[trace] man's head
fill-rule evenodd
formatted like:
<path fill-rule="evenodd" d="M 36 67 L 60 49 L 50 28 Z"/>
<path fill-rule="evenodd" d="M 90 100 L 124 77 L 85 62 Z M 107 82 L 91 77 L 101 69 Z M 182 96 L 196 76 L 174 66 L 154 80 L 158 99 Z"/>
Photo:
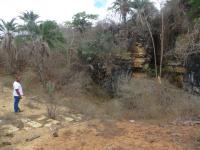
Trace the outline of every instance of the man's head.
<path fill-rule="evenodd" d="M 16 81 L 19 82 L 21 81 L 21 79 L 20 75 L 16 75 Z"/>

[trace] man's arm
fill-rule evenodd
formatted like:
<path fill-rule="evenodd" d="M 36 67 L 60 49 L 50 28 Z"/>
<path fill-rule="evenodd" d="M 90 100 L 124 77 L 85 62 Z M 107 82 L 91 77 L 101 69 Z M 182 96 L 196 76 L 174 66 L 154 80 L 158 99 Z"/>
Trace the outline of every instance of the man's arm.
<path fill-rule="evenodd" d="M 20 98 L 21 100 L 22 97 L 19 91 L 19 89 L 16 89 L 16 92 Z"/>

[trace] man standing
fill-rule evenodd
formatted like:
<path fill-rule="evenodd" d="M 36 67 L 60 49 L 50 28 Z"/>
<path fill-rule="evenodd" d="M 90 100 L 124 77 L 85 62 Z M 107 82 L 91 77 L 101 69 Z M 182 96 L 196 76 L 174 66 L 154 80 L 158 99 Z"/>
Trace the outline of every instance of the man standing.
<path fill-rule="evenodd" d="M 15 113 L 20 112 L 21 112 L 21 111 L 18 105 L 19 105 L 20 99 L 22 99 L 23 94 L 23 90 L 21 84 L 20 83 L 21 79 L 19 75 L 18 76 L 17 74 L 16 79 L 13 84 L 13 90 L 14 104 L 14 111 Z"/>

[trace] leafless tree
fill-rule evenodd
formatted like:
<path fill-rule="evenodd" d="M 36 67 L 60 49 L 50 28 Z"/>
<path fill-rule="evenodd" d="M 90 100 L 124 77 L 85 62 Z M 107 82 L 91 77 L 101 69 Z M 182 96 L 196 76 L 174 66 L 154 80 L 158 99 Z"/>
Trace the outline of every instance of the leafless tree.
<path fill-rule="evenodd" d="M 187 34 L 183 34 L 178 37 L 176 41 L 175 49 L 171 51 L 169 51 L 167 55 L 173 55 L 176 59 L 177 60 L 181 62 L 185 65 L 187 64 L 188 57 L 193 54 L 199 54 L 200 52 L 200 21 L 198 20 L 195 24 L 193 30 L 189 31 L 188 32 Z"/>

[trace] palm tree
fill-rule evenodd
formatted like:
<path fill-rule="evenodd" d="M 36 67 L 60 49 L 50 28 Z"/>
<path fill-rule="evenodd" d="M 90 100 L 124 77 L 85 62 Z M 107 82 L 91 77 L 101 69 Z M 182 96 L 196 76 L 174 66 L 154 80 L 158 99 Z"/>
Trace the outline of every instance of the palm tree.
<path fill-rule="evenodd" d="M 25 11 L 27 12 L 23 12 L 21 16 L 19 16 L 20 19 L 24 21 L 25 24 L 19 28 L 26 34 L 24 34 L 27 38 L 27 34 L 32 38 L 27 40 L 31 40 L 33 45 L 36 46 L 35 43 L 39 43 L 38 42 L 42 43 L 46 43 L 45 45 L 48 47 L 53 48 L 57 46 L 61 43 L 64 43 L 64 39 L 61 32 L 60 31 L 59 27 L 55 21 L 50 21 L 38 22 L 39 15 L 36 14 L 32 11 Z"/>
<path fill-rule="evenodd" d="M 37 20 L 39 17 L 39 15 L 34 13 L 33 11 L 25 11 L 27 12 L 23 12 L 21 16 L 19 16 L 20 19 L 24 21 L 25 24 L 19 28 L 23 31 L 26 31 L 31 35 L 32 39 L 34 35 L 38 33 L 38 28 L 37 24 L 38 24 Z"/>
<path fill-rule="evenodd" d="M 118 14 L 119 12 L 122 18 L 124 24 L 125 23 L 127 22 L 127 15 L 132 11 L 131 6 L 131 2 L 132 4 L 131 0 L 115 0 L 117 1 L 113 2 L 113 4 L 111 8 L 109 8 L 117 12 Z"/>
<path fill-rule="evenodd" d="M 21 18 L 24 22 L 29 23 L 35 23 L 36 21 L 39 17 L 40 16 L 36 14 L 32 11 L 25 11 L 27 12 L 23 12 L 22 15 L 21 17 L 20 15 L 20 20 Z"/>
<path fill-rule="evenodd" d="M 133 0 L 131 3 L 133 8 L 138 9 L 142 9 L 147 5 L 151 3 L 149 0 Z"/>
<path fill-rule="evenodd" d="M 14 38 L 16 31 L 17 33 L 17 24 L 15 22 L 16 19 L 14 18 L 12 19 L 11 20 L 7 22 L 1 19 L 0 27 L 0 31 L 2 38 L 1 46 L 3 50 L 4 50 L 8 57 L 8 62 L 7 62 L 8 64 L 7 69 L 12 73 L 14 73 L 16 70 L 16 53 L 17 55 L 15 47 L 13 40 L 14 42 Z"/>
<path fill-rule="evenodd" d="M 5 22 L 5 21 L 1 19 L 0 27 L 0 31 L 4 33 L 4 34 L 11 33 L 15 32 L 16 30 L 17 23 L 16 25 L 15 20 L 17 19 L 14 18 L 12 19 L 10 20 L 12 21 Z"/>
<path fill-rule="evenodd" d="M 143 26 L 145 24 L 144 21 L 144 19 L 148 19 L 154 15 L 157 10 L 153 4 L 153 3 L 148 0 L 134 0 L 131 2 L 131 6 L 134 11 L 132 11 L 134 15 L 135 16 L 137 16 L 133 19 L 136 19 L 136 22 L 140 22 Z"/>
<path fill-rule="evenodd" d="M 45 65 L 46 60 L 47 60 L 51 53 L 50 53 L 51 51 L 49 50 L 60 50 L 60 51 L 64 49 L 64 43 L 65 41 L 62 33 L 58 25 L 55 21 L 44 21 L 43 23 L 42 21 L 38 27 L 38 31 L 40 31 L 36 34 L 35 38 L 32 39 L 32 48 L 31 53 L 33 61 L 33 65 L 36 69 L 38 75 L 44 87 L 46 87 L 47 79 L 48 81 L 47 77 Z"/>
<path fill-rule="evenodd" d="M 1 35 L 3 38 L 2 43 L 2 47 L 5 49 L 10 50 L 11 48 L 12 39 L 13 39 L 15 32 L 17 32 L 17 23 L 15 23 L 15 20 L 17 19 L 14 18 L 12 19 L 11 20 L 7 22 L 1 19 L 0 28 Z"/>

